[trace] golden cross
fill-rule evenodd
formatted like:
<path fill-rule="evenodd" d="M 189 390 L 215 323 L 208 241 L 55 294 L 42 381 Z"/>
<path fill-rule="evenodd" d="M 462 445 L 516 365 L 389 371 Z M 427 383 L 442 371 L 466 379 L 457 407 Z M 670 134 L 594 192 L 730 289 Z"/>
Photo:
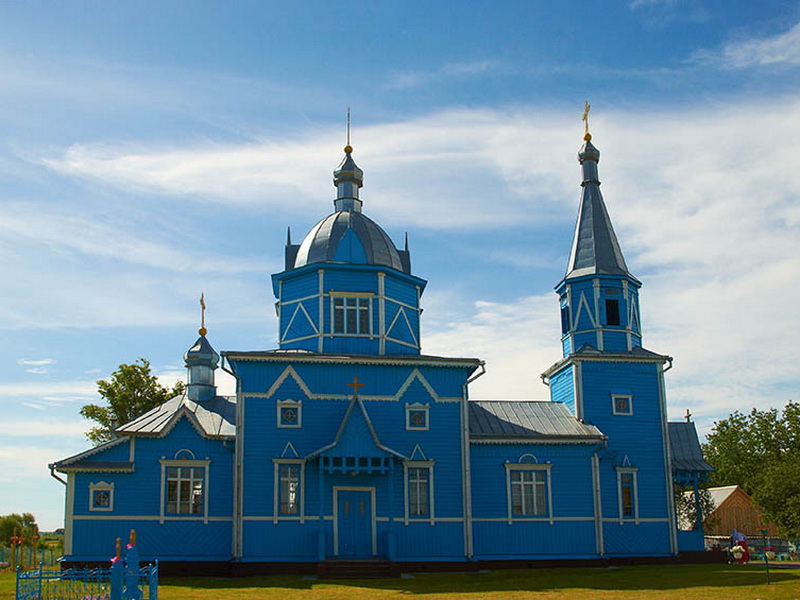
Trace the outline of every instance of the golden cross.
<path fill-rule="evenodd" d="M 200 303 L 201 307 L 201 327 L 199 331 L 200 335 L 205 336 L 207 332 L 207 330 L 205 327 L 204 317 L 206 308 L 206 305 L 204 301 L 204 293 L 201 293 Z"/>
<path fill-rule="evenodd" d="M 358 394 L 359 388 L 364 386 L 365 384 L 361 383 L 360 384 L 357 376 L 355 376 L 353 382 L 347 384 L 348 386 L 353 387 L 354 391 L 354 397 L 358 397 Z"/>
<path fill-rule="evenodd" d="M 589 103 L 585 99 L 585 106 L 582 118 L 585 124 L 585 134 L 589 135 L 588 116 L 591 107 Z"/>
<path fill-rule="evenodd" d="M 687 407 L 686 411 L 685 418 L 687 422 L 689 422 L 691 421 L 691 417 L 692 415 L 689 409 Z"/>

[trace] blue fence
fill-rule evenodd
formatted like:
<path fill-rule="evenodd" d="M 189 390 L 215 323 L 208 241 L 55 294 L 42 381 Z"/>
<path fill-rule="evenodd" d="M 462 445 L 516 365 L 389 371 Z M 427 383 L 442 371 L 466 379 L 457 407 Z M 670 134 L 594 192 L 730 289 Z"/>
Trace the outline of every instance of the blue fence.
<path fill-rule="evenodd" d="M 140 567 L 138 552 L 135 545 L 135 535 L 132 531 L 132 542 L 127 548 L 126 557 L 121 557 L 119 551 L 119 539 L 117 555 L 111 562 L 111 568 L 54 570 L 47 570 L 41 565 L 37 570 L 25 571 L 17 568 L 16 591 L 16 600 L 158 600 L 158 563 Z"/>

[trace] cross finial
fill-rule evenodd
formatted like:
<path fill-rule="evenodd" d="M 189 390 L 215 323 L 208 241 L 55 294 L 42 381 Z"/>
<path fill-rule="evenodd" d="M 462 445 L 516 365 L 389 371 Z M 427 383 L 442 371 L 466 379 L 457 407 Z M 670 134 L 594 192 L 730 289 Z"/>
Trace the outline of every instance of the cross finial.
<path fill-rule="evenodd" d="M 349 106 L 347 110 L 346 129 L 346 145 L 344 151 L 348 154 L 352 153 L 353 149 L 350 142 L 351 136 L 351 112 Z"/>
<path fill-rule="evenodd" d="M 692 415 L 689 409 L 688 408 L 686 409 L 685 418 L 687 422 L 687 423 L 692 421 L 691 420 Z"/>
<path fill-rule="evenodd" d="M 354 389 L 354 397 L 357 398 L 358 396 L 359 388 L 364 386 L 365 384 L 359 382 L 358 378 L 359 377 L 355 376 L 353 382 L 346 384 Z"/>
<path fill-rule="evenodd" d="M 588 102 L 588 100 L 585 100 L 584 113 L 583 111 L 582 119 L 585 124 L 585 130 L 584 141 L 591 141 L 591 135 L 589 132 L 588 120 L 588 116 L 591 106 Z"/>
<path fill-rule="evenodd" d="M 207 330 L 205 326 L 204 315 L 205 315 L 206 305 L 204 301 L 204 293 L 201 293 L 200 303 L 201 309 L 201 326 L 198 331 L 201 336 L 205 336 L 207 334 Z"/>

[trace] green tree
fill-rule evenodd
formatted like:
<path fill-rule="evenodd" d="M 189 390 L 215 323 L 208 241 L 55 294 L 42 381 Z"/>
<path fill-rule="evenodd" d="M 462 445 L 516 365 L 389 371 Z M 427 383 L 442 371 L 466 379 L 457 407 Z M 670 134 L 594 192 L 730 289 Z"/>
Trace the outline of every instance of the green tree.
<path fill-rule="evenodd" d="M 789 401 L 782 412 L 775 409 L 762 411 L 754 408 L 747 415 L 736 411 L 726 419 L 716 422 L 703 446 L 704 459 L 716 469 L 711 476 L 712 485 L 740 485 L 778 526 L 783 536 L 793 539 L 800 539 L 800 402 Z"/>
<path fill-rule="evenodd" d="M 25 513 L 21 514 L 13 513 L 8 515 L 0 516 L 0 545 L 10 546 L 12 536 L 17 535 L 21 535 L 24 539 L 24 546 L 30 546 L 33 534 L 38 528 L 34 515 L 30 513 Z"/>
<path fill-rule="evenodd" d="M 112 430 L 115 426 L 124 425 L 173 397 L 182 394 L 185 388 L 184 383 L 179 381 L 171 389 L 161 385 L 156 376 L 151 373 L 149 360 L 139 358 L 134 364 L 121 364 L 108 380 L 97 380 L 99 394 L 106 400 L 106 405 L 86 404 L 79 411 L 83 417 L 99 423 L 85 434 L 93 444 L 98 445 L 112 439 Z"/>

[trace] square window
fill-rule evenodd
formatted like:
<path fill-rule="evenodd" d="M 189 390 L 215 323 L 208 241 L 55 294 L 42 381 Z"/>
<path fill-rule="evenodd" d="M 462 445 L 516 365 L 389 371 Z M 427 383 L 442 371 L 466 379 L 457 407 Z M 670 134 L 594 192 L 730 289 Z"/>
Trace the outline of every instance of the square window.
<path fill-rule="evenodd" d="M 612 411 L 614 415 L 619 415 L 628 416 L 632 415 L 632 395 L 613 394 L 612 397 Z"/>
<path fill-rule="evenodd" d="M 406 430 L 419 430 L 423 431 L 429 429 L 429 407 L 430 406 L 418 403 L 406 404 Z"/>
<path fill-rule="evenodd" d="M 333 320 L 333 333 L 367 336 L 371 334 L 371 298 L 362 297 L 336 296 L 332 300 Z"/>
<path fill-rule="evenodd" d="M 90 511 L 102 511 L 111 512 L 113 509 L 113 500 L 114 484 L 112 483 L 100 482 L 95 484 L 93 483 L 89 485 L 90 497 L 89 501 L 90 503 L 89 507 Z"/>
<path fill-rule="evenodd" d="M 302 408 L 301 402 L 291 400 L 277 401 L 277 426 L 283 428 L 301 428 Z"/>

